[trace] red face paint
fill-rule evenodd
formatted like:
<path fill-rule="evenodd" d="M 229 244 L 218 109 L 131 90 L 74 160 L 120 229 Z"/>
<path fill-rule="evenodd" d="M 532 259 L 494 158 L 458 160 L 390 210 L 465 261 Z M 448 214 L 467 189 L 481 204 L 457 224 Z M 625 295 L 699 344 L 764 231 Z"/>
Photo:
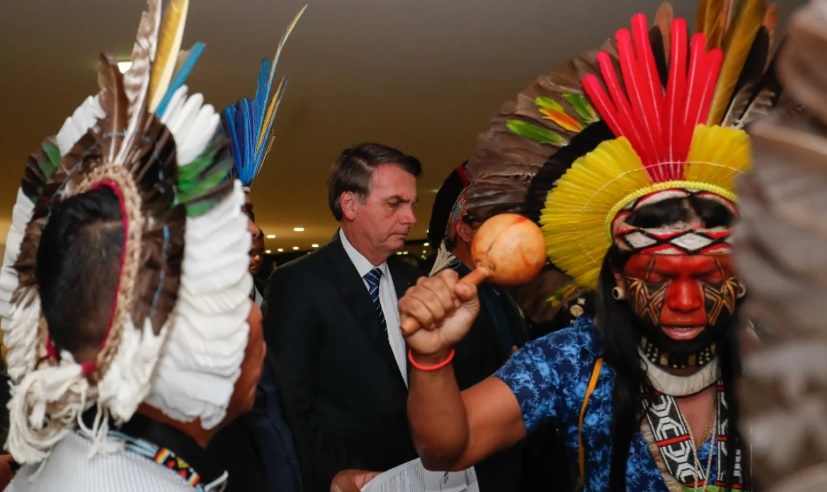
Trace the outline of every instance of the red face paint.
<path fill-rule="evenodd" d="M 679 255 L 633 254 L 624 267 L 623 273 L 626 281 L 627 299 L 633 311 L 647 327 L 645 335 L 666 351 L 684 353 L 700 348 L 698 343 L 711 344 L 720 332 L 731 324 L 736 302 L 737 282 L 734 276 L 731 255 Z"/>

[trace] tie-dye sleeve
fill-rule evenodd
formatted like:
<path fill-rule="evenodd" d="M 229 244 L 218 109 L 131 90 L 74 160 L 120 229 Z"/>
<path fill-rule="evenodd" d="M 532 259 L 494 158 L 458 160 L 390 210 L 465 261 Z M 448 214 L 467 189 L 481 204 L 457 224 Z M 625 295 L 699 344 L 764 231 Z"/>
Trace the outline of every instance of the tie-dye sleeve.
<path fill-rule="evenodd" d="M 510 360 L 493 375 L 505 382 L 515 395 L 520 405 L 526 429 L 530 432 L 548 419 L 565 419 L 566 408 L 571 406 L 565 400 L 567 394 L 576 386 L 584 371 L 582 365 L 587 362 L 582 357 L 585 346 L 591 344 L 591 336 L 585 336 L 584 327 L 590 335 L 591 329 L 584 326 L 570 328 L 552 333 L 528 344 L 513 355 Z"/>

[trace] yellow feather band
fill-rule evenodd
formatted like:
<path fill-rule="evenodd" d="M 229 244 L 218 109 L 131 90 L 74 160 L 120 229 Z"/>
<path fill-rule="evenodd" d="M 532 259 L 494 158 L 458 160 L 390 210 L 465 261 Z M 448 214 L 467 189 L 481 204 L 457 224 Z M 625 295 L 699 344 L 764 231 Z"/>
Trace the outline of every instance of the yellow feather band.
<path fill-rule="evenodd" d="M 591 152 L 579 158 L 558 182 L 548 195 L 540 219 L 541 227 L 545 236 L 549 259 L 582 286 L 592 289 L 596 288 L 600 269 L 606 254 L 612 243 L 611 224 L 619 212 L 639 198 L 655 192 L 676 189 L 707 191 L 733 202 L 737 201 L 734 185 L 736 176 L 750 170 L 751 160 L 748 136 L 741 130 L 713 126 L 699 125 L 694 132 L 687 163 L 664 163 L 663 167 L 682 166 L 684 179 L 653 183 L 649 173 L 627 139 L 623 137 L 603 142 Z"/>

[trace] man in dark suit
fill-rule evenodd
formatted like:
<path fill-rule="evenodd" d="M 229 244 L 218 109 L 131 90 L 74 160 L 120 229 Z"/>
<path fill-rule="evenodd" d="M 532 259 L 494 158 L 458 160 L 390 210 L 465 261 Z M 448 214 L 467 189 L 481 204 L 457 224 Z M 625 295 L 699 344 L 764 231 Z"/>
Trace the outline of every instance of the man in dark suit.
<path fill-rule="evenodd" d="M 418 457 L 410 438 L 406 415 L 407 371 L 404 340 L 400 332 L 397 301 L 423 272 L 397 259 L 393 252 L 403 247 L 410 228 L 415 224 L 416 178 L 422 170 L 418 160 L 397 150 L 377 144 L 362 144 L 344 151 L 334 167 L 329 184 L 329 205 L 341 228 L 330 243 L 315 252 L 278 268 L 269 279 L 263 306 L 265 337 L 282 370 L 285 395 L 297 419 L 292 431 L 300 447 L 310 454 L 302 465 L 310 470 L 311 482 L 305 489 L 311 492 L 328 492 L 335 474 L 360 485 L 376 473 Z"/>

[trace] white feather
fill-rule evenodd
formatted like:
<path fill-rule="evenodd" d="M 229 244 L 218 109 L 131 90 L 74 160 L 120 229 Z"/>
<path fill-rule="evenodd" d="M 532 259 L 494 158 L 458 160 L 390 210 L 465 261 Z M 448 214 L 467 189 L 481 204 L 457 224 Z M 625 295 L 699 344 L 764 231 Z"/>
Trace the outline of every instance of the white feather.
<path fill-rule="evenodd" d="M 214 135 L 220 123 L 220 117 L 211 105 L 204 105 L 204 99 L 202 95 L 197 93 L 187 97 L 187 86 L 182 86 L 175 92 L 169 105 L 161 120 L 173 135 L 176 143 L 177 161 L 179 165 L 185 165 L 190 163 L 202 153 Z"/>
<path fill-rule="evenodd" d="M 236 181 L 231 195 L 202 216 L 188 219 L 185 236 L 185 251 L 178 302 L 171 318 L 174 326 L 162 355 L 147 403 L 159 409 L 172 418 L 183 421 L 191 421 L 199 417 L 205 428 L 211 428 L 223 421 L 244 358 L 249 332 L 247 318 L 250 308 L 249 293 L 252 287 L 252 279 L 247 272 L 248 254 L 251 238 L 246 228 L 247 217 L 240 211 L 245 199 L 240 183 Z M 216 270 L 214 265 L 226 265 Z M 218 234 L 209 233 L 220 229 Z"/>
<path fill-rule="evenodd" d="M 16 201 L 12 213 L 12 222 L 6 239 L 3 263 L 0 272 L 0 315 L 3 319 L 2 325 L 5 330 L 9 325 L 10 321 L 12 296 L 18 285 L 18 275 L 14 265 L 17 260 L 27 224 L 31 219 L 34 208 L 32 201 L 23 193 L 22 189 L 18 189 Z"/>
<path fill-rule="evenodd" d="M 98 400 L 110 409 L 111 415 L 121 422 L 129 420 L 150 391 L 153 376 L 164 343 L 170 331 L 168 323 L 163 326 L 158 336 L 152 330 L 151 321 L 147 319 L 142 329 L 137 329 L 129 318 L 122 328 L 121 339 L 117 352 L 109 368 L 98 385 Z"/>
<path fill-rule="evenodd" d="M 13 383 L 17 383 L 35 368 L 38 353 L 37 346 L 40 315 L 40 299 L 35 291 L 30 290 L 21 293 L 20 301 L 12 307 L 9 326 L 5 329 L 4 342 L 8 350 L 6 360 L 8 368 L 8 373 Z"/>
<path fill-rule="evenodd" d="M 90 96 L 74 111 L 73 115 L 67 118 L 57 135 L 56 139 L 61 156 L 66 155 L 79 140 L 96 124 L 97 120 L 104 117 L 105 113 L 99 102 L 98 96 Z"/>

